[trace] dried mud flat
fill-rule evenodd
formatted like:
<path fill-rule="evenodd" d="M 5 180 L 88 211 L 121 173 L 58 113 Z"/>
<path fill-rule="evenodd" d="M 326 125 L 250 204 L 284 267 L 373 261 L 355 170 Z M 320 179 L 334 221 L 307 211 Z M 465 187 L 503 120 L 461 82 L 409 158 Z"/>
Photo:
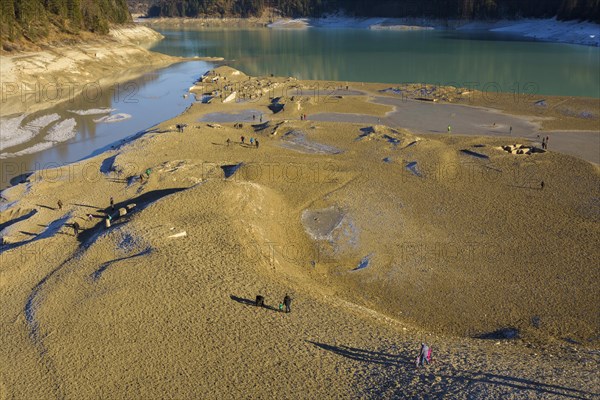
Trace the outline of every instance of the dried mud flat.
<path fill-rule="evenodd" d="M 1 359 L 1 398 L 504 398 L 595 398 L 600 394 L 599 365 L 598 275 L 600 207 L 600 172 L 597 165 L 553 151 L 528 155 L 508 153 L 501 147 L 514 144 L 515 138 L 416 133 L 399 127 L 362 123 L 310 121 L 312 112 L 364 114 L 383 119 L 392 107 L 374 103 L 367 94 L 342 96 L 335 104 L 313 103 L 307 96 L 283 97 L 284 111 L 270 114 L 268 95 L 251 102 L 196 104 L 179 117 L 161 124 L 134 141 L 63 170 L 41 171 L 2 193 L 1 299 L 2 304 Z M 228 113 L 247 117 L 243 110 L 259 110 L 271 121 L 265 128 L 248 123 L 198 121 L 209 113 Z M 414 362 L 421 341 L 433 346 L 434 363 L 416 370 Z M 281 146 L 289 132 L 303 132 L 302 151 Z M 293 298 L 291 314 L 278 311 L 286 292 Z M 232 70 L 222 66 L 217 71 L 232 81 L 237 75 Z M 258 308 L 252 304 L 258 293 L 266 297 L 266 307 Z M 258 138 L 260 147 L 239 142 L 241 136 Z M 105 227 L 105 215 L 114 214 L 110 229 Z M 74 221 L 82 227 L 76 237 L 73 232 Z M 177 131 L 176 124 L 188 124 L 183 133 Z M 111 195 L 115 201 L 115 211 L 108 206 Z M 225 166 L 235 166 L 225 179 Z M 306 111 L 309 121 L 297 118 Z M 150 177 L 139 178 L 150 167 Z"/>

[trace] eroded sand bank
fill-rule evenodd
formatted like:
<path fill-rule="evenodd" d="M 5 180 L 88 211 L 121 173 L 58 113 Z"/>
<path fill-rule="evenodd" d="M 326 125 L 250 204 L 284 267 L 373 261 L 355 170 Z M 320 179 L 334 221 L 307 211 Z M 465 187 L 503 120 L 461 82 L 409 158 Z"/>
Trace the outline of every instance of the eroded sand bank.
<path fill-rule="evenodd" d="M 145 46 L 162 38 L 158 32 L 143 26 L 112 29 L 108 37 L 69 45 L 49 46 L 40 51 L 0 55 L 0 75 L 2 79 L 2 116 L 45 109 L 60 102 L 69 101 L 84 91 L 88 91 L 90 96 L 95 96 L 98 89 L 118 82 L 122 82 L 140 75 L 145 72 L 178 62 L 182 59 L 148 51 Z"/>

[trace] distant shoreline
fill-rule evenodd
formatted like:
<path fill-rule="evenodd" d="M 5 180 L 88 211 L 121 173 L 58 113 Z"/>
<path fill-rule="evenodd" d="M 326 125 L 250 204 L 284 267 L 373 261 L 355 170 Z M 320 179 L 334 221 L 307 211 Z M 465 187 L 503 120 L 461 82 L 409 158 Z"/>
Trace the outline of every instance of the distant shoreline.
<path fill-rule="evenodd" d="M 281 93 L 283 97 L 293 96 L 292 88 L 301 87 L 304 95 L 309 96 L 315 93 L 310 87 L 328 87 L 320 95 L 321 101 L 311 105 L 308 113 L 313 116 L 321 113 L 334 115 L 337 110 L 331 110 L 339 100 L 352 95 L 347 93 L 339 99 L 332 87 L 343 88 L 346 84 L 359 91 L 359 96 L 378 97 L 381 103 L 373 107 L 382 107 L 381 99 L 387 99 L 393 111 L 379 115 L 394 126 L 420 132 L 420 126 L 407 125 L 403 121 L 406 116 L 396 112 L 399 108 L 420 107 L 418 104 L 439 109 L 455 107 L 468 107 L 483 113 L 490 112 L 492 117 L 482 129 L 487 129 L 491 135 L 498 135 L 502 128 L 501 122 L 496 127 L 495 122 L 502 119 L 521 120 L 536 127 L 527 134 L 518 128 L 519 123 L 515 122 L 515 138 L 524 137 L 529 140 L 535 140 L 535 134 L 551 135 L 556 146 L 553 150 L 569 154 L 589 162 L 597 166 L 599 162 L 593 151 L 598 139 L 597 122 L 597 99 L 589 98 L 576 98 L 561 96 L 544 96 L 545 107 L 537 106 L 534 100 L 538 97 L 525 97 L 519 102 L 515 102 L 512 93 L 497 93 L 492 100 L 482 92 L 475 90 L 462 90 L 448 86 L 439 86 L 425 99 L 419 94 L 423 88 L 431 89 L 434 85 L 409 84 L 392 86 L 382 83 L 345 82 L 292 79 L 288 81 L 289 91 L 285 92 L 279 87 L 280 92 L 265 92 L 257 98 L 252 100 L 251 105 L 264 97 Z M 155 127 L 128 135 L 94 152 L 92 157 L 111 148 L 128 144 L 146 133 L 156 131 Z M 229 108 L 244 107 L 245 99 L 239 102 L 235 101 L 231 105 L 217 99 L 211 105 L 200 105 L 200 100 L 191 106 L 198 113 L 197 107 L 204 107 L 212 109 L 217 113 Z M 195 96 L 197 100 L 205 93 L 206 87 L 200 82 L 195 82 L 188 90 L 188 96 Z M 227 85 L 241 89 L 246 80 L 232 75 L 227 78 Z M 363 123 L 371 123 L 365 110 L 358 108 L 352 112 Z M 163 125 L 175 120 L 189 117 L 191 111 L 187 109 L 178 115 L 157 125 Z M 264 77 L 250 77 L 266 85 L 271 79 L 284 81 L 285 77 Z M 28 154 L 16 157 L 11 156 L 9 161 L 0 160 L 4 162 L 18 162 L 32 156 Z M 585 118 L 580 115 L 586 112 L 594 112 L 595 118 Z M 11 186 L 4 182 L 0 182 L 0 189 Z M 288 118 L 293 120 L 299 117 L 293 112 Z M 426 115 L 421 112 L 415 112 L 415 115 Z M 460 135 L 459 131 L 455 129 L 453 134 Z M 559 106 L 570 100 L 568 105 Z M 454 110 L 447 113 L 453 116 Z M 194 121 L 185 121 L 191 125 Z M 237 79 L 239 83 L 232 83 Z"/>
<path fill-rule="evenodd" d="M 313 27 L 320 28 L 347 28 L 402 31 L 409 30 L 436 30 L 485 31 L 510 34 L 536 40 L 558 43 L 574 44 L 595 47 L 600 47 L 600 25 L 590 22 L 566 21 L 559 21 L 555 19 L 527 19 L 486 21 L 446 20 L 422 18 L 355 18 L 343 16 L 329 16 L 322 18 L 278 18 L 274 20 L 262 17 L 234 18 L 136 18 L 135 22 L 150 26 L 180 26 L 214 28 L 253 28 L 266 27 L 274 29 L 304 29 Z"/>

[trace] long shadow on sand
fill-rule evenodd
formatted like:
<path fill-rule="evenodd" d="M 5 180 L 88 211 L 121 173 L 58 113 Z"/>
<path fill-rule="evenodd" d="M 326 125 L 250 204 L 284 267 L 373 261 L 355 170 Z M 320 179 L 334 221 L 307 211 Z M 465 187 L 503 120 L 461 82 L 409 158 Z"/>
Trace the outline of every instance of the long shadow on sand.
<path fill-rule="evenodd" d="M 238 297 L 234 295 L 230 295 L 230 298 L 235 301 L 241 304 L 256 307 L 255 302 L 254 300 Z M 270 310 L 279 312 L 280 310 L 277 308 L 264 304 L 262 308 L 268 309 Z"/>
<path fill-rule="evenodd" d="M 0 231 L 12 225 L 27 219 L 31 217 L 37 213 L 37 210 L 32 210 L 27 213 L 17 218 L 15 218 L 4 223 L 0 224 Z"/>
<path fill-rule="evenodd" d="M 52 207 L 45 205 L 40 204 L 36 204 L 37 207 L 44 208 L 50 210 L 57 210 L 57 208 Z"/>
<path fill-rule="evenodd" d="M 386 366 L 399 365 L 399 364 L 414 365 L 412 361 L 407 361 L 405 356 L 380 352 L 357 348 L 342 345 L 338 346 L 315 342 L 308 340 L 306 341 L 322 349 L 353 360 L 369 363 L 378 364 Z"/>
<path fill-rule="evenodd" d="M 99 207 L 98 207 L 86 204 L 76 203 L 71 203 L 72 205 L 82 207 L 94 209 L 98 210 L 101 208 Z"/>
<path fill-rule="evenodd" d="M 525 398 L 529 392 L 544 396 L 552 395 L 567 398 L 582 399 L 597 398 L 600 394 L 558 385 L 548 384 L 528 379 L 483 372 L 458 371 L 449 365 L 441 364 L 434 369 L 426 369 L 427 373 L 420 374 L 420 379 L 423 387 L 438 387 L 435 391 L 423 394 L 430 398 L 446 398 L 455 394 L 459 396 L 468 396 L 471 388 L 477 393 L 477 387 L 488 385 L 507 390 L 514 394 L 516 389 Z M 378 364 L 386 367 L 399 366 L 400 370 L 393 370 L 388 374 L 389 369 L 385 369 L 383 373 L 378 375 L 383 381 L 379 382 L 378 386 L 382 393 L 389 394 L 388 389 L 395 390 L 397 378 L 402 375 L 401 370 L 406 370 L 406 366 L 416 372 L 412 358 L 394 354 L 351 347 L 342 345 L 338 346 L 306 340 L 307 342 L 325 350 L 356 361 L 373 364 Z M 404 398 L 407 393 L 394 393 Z M 409 373 L 410 377 L 406 379 L 412 379 L 413 375 Z M 437 385 L 433 385 L 437 377 Z"/>
<path fill-rule="evenodd" d="M 506 186 L 520 189 L 537 190 L 544 190 L 539 186 L 524 185 L 506 184 L 506 185 Z"/>
<path fill-rule="evenodd" d="M 14 243 L 0 244 L 0 254 L 6 251 L 11 250 L 36 241 L 54 236 L 55 234 L 59 233 L 60 229 L 64 226 L 71 217 L 71 213 L 67 213 L 60 218 L 51 222 L 41 233 L 35 233 L 23 231 L 20 232 L 26 235 L 31 236 L 31 238 L 18 242 Z"/>
<path fill-rule="evenodd" d="M 517 389 L 520 391 L 530 391 L 544 395 L 555 395 L 568 398 L 581 399 L 597 398 L 600 394 L 577 389 L 570 388 L 558 385 L 547 384 L 527 379 L 515 377 L 498 375 L 489 373 L 466 373 L 453 376 L 447 376 L 441 375 L 442 378 L 450 379 L 472 385 L 477 383 L 482 384 L 503 386 L 508 388 Z M 525 392 L 522 394 L 525 396 Z"/>
<path fill-rule="evenodd" d="M 180 191 L 186 190 L 188 188 L 172 188 L 170 189 L 155 190 L 143 194 L 139 196 L 119 203 L 115 203 L 114 207 L 115 211 L 129 204 L 136 204 L 136 207 L 133 212 L 138 212 L 164 197 Z M 93 227 L 81 232 L 78 237 L 79 242 L 85 247 L 89 247 L 94 242 L 93 238 L 105 229 L 104 226 L 104 219 L 102 219 Z M 106 208 L 97 210 L 107 215 L 111 215 L 115 224 L 121 219 L 127 218 L 129 214 L 124 217 L 118 218 L 118 212 L 113 212 L 110 206 Z"/>
<path fill-rule="evenodd" d="M 32 238 L 18 242 L 0 245 L 0 253 L 17 248 L 35 241 L 54 236 L 56 234 L 65 234 L 59 231 L 63 226 L 72 227 L 67 221 L 72 218 L 71 212 L 50 223 L 46 229 L 41 234 L 28 233 Z M 135 198 L 115 204 L 115 210 L 124 207 L 128 204 L 134 203 L 137 205 L 134 212 L 140 211 L 147 207 L 154 202 L 168 195 L 187 189 L 188 188 L 172 188 L 168 189 L 157 190 L 145 193 Z M 89 247 L 104 230 L 104 220 L 103 218 L 91 228 L 81 231 L 77 237 L 78 240 L 83 249 Z M 105 209 L 97 209 L 105 215 L 111 215 L 116 224 L 120 219 L 117 212 L 112 212 L 110 206 Z"/>

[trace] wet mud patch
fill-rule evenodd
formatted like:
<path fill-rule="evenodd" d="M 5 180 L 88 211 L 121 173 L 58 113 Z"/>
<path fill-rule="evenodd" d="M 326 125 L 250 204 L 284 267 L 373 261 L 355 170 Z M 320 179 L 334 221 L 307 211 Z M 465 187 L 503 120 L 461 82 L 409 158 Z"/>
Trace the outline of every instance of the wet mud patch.
<path fill-rule="evenodd" d="M 209 113 L 197 120 L 200 122 L 230 123 L 233 122 L 248 122 L 257 120 L 262 113 L 263 112 L 256 110 L 252 109 L 250 110 L 244 110 L 237 112 L 228 113 L 222 112 Z"/>
<path fill-rule="evenodd" d="M 315 241 L 320 241 L 320 255 L 325 258 L 332 257 L 333 260 L 343 256 L 356 257 L 356 250 L 359 235 L 358 230 L 351 218 L 341 208 L 334 206 L 322 209 L 306 210 L 302 213 L 301 220 L 307 234 Z"/>
<path fill-rule="evenodd" d="M 326 240 L 330 239 L 333 232 L 341 223 L 344 218 L 344 214 L 342 210 L 334 206 L 332 206 L 324 209 L 306 210 L 302 213 L 302 223 L 307 233 L 315 240 Z"/>
<path fill-rule="evenodd" d="M 292 130 L 284 135 L 280 143 L 281 147 L 305 154 L 341 154 L 343 151 L 335 147 L 312 141 L 308 140 L 304 132 L 296 130 Z"/>

